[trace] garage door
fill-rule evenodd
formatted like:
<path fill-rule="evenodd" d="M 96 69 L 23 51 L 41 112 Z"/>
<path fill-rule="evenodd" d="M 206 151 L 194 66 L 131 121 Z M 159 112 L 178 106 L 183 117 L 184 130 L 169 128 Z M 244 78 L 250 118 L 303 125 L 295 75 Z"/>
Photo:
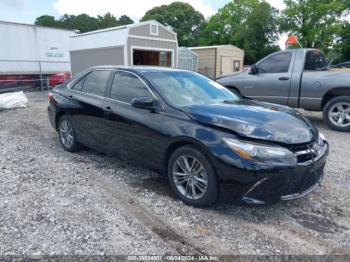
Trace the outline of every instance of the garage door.
<path fill-rule="evenodd" d="M 133 50 L 133 65 L 145 65 L 162 66 L 171 67 L 172 55 L 172 53 L 168 51 L 160 51 L 140 50 Z"/>

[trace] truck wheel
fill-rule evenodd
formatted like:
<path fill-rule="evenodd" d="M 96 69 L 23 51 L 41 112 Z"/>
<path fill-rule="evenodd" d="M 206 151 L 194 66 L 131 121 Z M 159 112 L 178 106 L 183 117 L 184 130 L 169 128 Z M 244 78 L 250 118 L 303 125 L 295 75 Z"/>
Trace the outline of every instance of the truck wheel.
<path fill-rule="evenodd" d="M 238 89 L 237 88 L 228 86 L 227 88 L 234 94 L 240 98 L 242 97 Z"/>
<path fill-rule="evenodd" d="M 350 96 L 339 96 L 332 99 L 328 102 L 324 108 L 323 113 L 323 118 L 325 122 L 331 128 L 335 130 L 345 132 L 349 132 L 350 130 Z"/>

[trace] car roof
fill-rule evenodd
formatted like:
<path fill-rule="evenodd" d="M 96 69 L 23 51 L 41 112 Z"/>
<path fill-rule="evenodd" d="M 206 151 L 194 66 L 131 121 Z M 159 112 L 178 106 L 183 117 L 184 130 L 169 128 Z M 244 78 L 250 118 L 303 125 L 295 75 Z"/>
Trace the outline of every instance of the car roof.
<path fill-rule="evenodd" d="M 168 67 L 156 66 L 132 66 L 112 65 L 102 65 L 100 66 L 96 66 L 89 68 L 89 70 L 94 69 L 110 69 L 115 70 L 120 69 L 124 70 L 137 72 L 141 73 L 146 72 L 160 72 L 179 71 L 177 72 L 186 71 L 190 71 L 185 69 L 180 69 Z"/>

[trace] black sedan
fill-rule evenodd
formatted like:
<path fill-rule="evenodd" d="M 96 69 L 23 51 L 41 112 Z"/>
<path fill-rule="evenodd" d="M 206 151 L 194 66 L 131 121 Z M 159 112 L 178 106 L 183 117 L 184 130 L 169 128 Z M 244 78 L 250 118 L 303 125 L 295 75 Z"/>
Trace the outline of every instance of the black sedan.
<path fill-rule="evenodd" d="M 169 178 L 171 186 L 181 200 L 190 205 L 201 207 L 213 204 L 218 198 L 220 185 L 230 185 L 231 190 L 238 194 L 240 200 L 245 203 L 262 204 L 285 200 L 297 199 L 311 192 L 321 182 L 328 152 L 328 144 L 322 134 L 305 118 L 297 111 L 288 107 L 240 98 L 219 84 L 199 74 L 190 71 L 157 67 L 94 67 L 75 77 L 70 81 L 55 88 L 49 94 L 49 118 L 52 125 L 58 132 L 61 144 L 65 150 L 76 151 L 83 145 L 98 151 L 114 155 L 131 163 L 151 169 Z"/>

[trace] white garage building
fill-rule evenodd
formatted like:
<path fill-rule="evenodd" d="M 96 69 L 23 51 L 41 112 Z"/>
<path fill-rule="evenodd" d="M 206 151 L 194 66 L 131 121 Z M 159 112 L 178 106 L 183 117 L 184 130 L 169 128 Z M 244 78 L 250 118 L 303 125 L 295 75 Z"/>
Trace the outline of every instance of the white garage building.
<path fill-rule="evenodd" d="M 144 22 L 117 27 L 94 31 L 76 35 L 71 37 L 71 45 L 70 50 L 72 73 L 73 75 L 92 66 L 103 65 L 153 65 L 160 66 L 177 67 L 178 48 L 177 37 L 176 33 L 156 21 L 153 20 Z"/>

